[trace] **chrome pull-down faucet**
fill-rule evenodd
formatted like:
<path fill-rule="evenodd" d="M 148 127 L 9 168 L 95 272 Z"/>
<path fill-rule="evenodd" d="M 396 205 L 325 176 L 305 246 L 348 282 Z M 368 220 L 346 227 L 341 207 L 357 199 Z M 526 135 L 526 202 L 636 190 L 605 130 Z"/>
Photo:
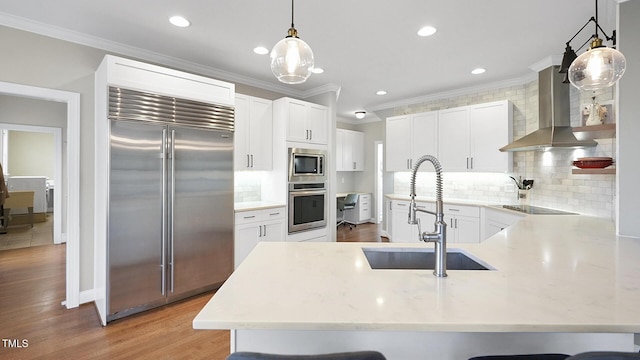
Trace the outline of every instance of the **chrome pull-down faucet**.
<path fill-rule="evenodd" d="M 442 181 L 442 168 L 437 158 L 431 155 L 424 155 L 417 160 L 412 170 L 411 183 L 411 199 L 408 219 L 408 223 L 418 225 L 418 234 L 420 241 L 427 242 L 434 242 L 436 259 L 434 273 L 438 277 L 446 277 L 446 224 L 443 220 Z M 432 163 L 436 172 L 436 211 L 434 212 L 418 208 L 415 199 L 416 195 L 415 186 L 415 181 L 418 169 L 424 161 L 428 161 Z M 417 211 L 428 213 L 433 215 L 437 218 L 434 223 L 435 227 L 433 232 L 420 232 L 420 225 L 416 215 Z"/>

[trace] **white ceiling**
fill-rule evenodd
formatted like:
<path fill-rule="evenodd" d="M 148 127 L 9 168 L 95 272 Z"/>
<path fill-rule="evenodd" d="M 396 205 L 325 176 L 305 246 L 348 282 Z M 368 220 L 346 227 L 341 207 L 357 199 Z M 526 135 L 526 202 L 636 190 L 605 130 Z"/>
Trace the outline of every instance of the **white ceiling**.
<path fill-rule="evenodd" d="M 337 111 L 339 117 L 355 120 L 353 112 L 367 109 L 368 114 L 364 121 L 376 119 L 374 112 L 393 105 L 410 103 L 414 99 L 471 87 L 475 88 L 532 76 L 531 65 L 552 55 L 561 57 L 565 44 L 595 12 L 594 0 L 300 0 L 295 2 L 295 24 L 300 36 L 314 51 L 317 66 L 326 69 L 324 74 L 314 75 L 303 85 L 280 84 L 271 73 L 268 55 L 255 55 L 252 48 L 260 45 L 269 49 L 286 34 L 291 18 L 291 2 L 287 0 L 124 0 L 93 1 L 79 0 L 0 0 L 0 24 L 46 34 L 170 65 L 199 70 L 219 79 L 241 83 L 300 97 L 311 95 L 333 88 L 340 88 Z M 615 14 L 615 0 L 600 0 L 599 19 L 604 30 L 610 35 Z M 169 24 L 168 16 L 181 14 L 193 23 L 189 28 L 178 28 Z M 434 25 L 438 30 L 434 36 L 422 38 L 415 34 L 424 25 Z M 593 32 L 590 26 L 571 43 L 576 50 Z M 470 71 L 477 67 L 487 68 L 485 75 L 471 75 Z M 385 97 L 374 94 L 380 88 L 389 92 Z"/>

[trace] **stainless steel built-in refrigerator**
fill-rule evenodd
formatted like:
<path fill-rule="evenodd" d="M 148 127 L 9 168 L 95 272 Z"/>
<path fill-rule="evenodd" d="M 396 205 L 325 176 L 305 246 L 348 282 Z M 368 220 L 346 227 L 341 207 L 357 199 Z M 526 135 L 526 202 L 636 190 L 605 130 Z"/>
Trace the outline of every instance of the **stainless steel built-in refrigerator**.
<path fill-rule="evenodd" d="M 109 321 L 219 287 L 233 271 L 233 108 L 183 100 L 111 87 L 109 109 L 111 125 L 110 148 L 107 305 Z"/>

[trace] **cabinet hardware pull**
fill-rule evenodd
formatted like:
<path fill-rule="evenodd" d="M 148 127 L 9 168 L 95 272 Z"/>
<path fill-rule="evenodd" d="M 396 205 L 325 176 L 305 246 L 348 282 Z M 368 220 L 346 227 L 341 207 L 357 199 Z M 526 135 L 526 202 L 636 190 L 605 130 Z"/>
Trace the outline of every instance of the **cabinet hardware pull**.
<path fill-rule="evenodd" d="M 278 215 L 281 213 L 277 212 L 275 213 L 271 213 L 268 215 L 273 216 Z"/>
<path fill-rule="evenodd" d="M 245 216 L 242 218 L 247 219 L 255 218 L 255 216 Z"/>
<path fill-rule="evenodd" d="M 471 165 L 471 169 L 473 169 L 473 157 L 471 157 L 470 160 Z"/>
<path fill-rule="evenodd" d="M 250 155 L 251 161 L 251 166 L 249 167 L 253 168 L 254 167 L 253 154 Z"/>
<path fill-rule="evenodd" d="M 353 162 L 353 169 L 356 169 L 356 162 Z"/>
<path fill-rule="evenodd" d="M 257 236 L 262 237 L 262 225 L 260 225 L 258 229 L 259 229 L 259 235 Z"/>
<path fill-rule="evenodd" d="M 469 157 L 467 157 L 466 160 L 466 168 L 469 169 Z"/>
<path fill-rule="evenodd" d="M 250 166 L 250 156 L 251 155 L 247 154 L 247 168 L 251 167 Z"/>
<path fill-rule="evenodd" d="M 264 229 L 264 234 L 262 235 L 266 237 L 267 233 L 267 229 L 266 225 L 263 225 Z"/>
<path fill-rule="evenodd" d="M 453 208 L 449 208 L 448 210 L 451 211 L 458 212 L 461 210 Z"/>

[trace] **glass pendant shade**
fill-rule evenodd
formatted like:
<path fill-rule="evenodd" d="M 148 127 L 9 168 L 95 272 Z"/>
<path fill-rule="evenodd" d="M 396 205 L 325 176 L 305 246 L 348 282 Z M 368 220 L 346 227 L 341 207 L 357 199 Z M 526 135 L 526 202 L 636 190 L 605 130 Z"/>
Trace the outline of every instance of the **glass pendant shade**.
<path fill-rule="evenodd" d="M 614 84 L 621 78 L 625 71 L 626 67 L 626 60 L 623 54 L 615 49 L 602 46 L 593 48 L 577 57 L 571 64 L 568 70 L 568 78 L 572 85 L 581 90 L 593 90 L 605 88 Z"/>
<path fill-rule="evenodd" d="M 314 57 L 311 48 L 302 40 L 295 36 L 289 36 L 279 41 L 273 48 L 270 55 L 271 61 L 271 69 L 273 73 L 279 81 L 288 84 L 297 84 L 304 83 L 310 76 L 314 67 Z"/>

